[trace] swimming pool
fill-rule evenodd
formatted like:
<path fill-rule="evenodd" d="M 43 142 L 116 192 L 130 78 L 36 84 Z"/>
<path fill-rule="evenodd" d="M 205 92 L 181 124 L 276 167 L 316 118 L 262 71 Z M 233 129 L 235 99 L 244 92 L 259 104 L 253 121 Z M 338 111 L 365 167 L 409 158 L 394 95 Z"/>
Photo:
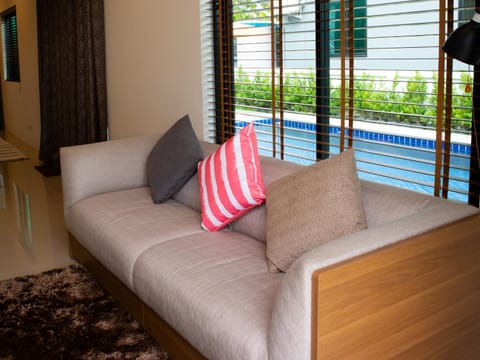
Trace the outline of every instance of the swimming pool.
<path fill-rule="evenodd" d="M 360 178 L 373 181 L 384 183 L 433 195 L 435 163 L 435 141 L 412 137 L 384 134 L 372 131 L 355 130 L 353 134 L 353 146 L 356 150 L 357 165 Z M 308 165 L 315 162 L 316 146 L 315 124 L 309 124 L 287 121 L 284 127 L 285 160 L 291 161 Z M 470 146 L 462 144 L 451 144 L 451 152 L 449 180 L 449 198 L 464 202 L 468 201 L 468 188 L 470 160 Z M 272 139 L 270 118 L 254 122 L 258 141 L 259 153 L 268 156 L 272 156 L 271 145 Z M 333 126 L 329 130 L 329 150 L 331 154 L 339 154 L 340 128 Z M 246 122 L 236 122 L 237 127 L 244 127 Z"/>

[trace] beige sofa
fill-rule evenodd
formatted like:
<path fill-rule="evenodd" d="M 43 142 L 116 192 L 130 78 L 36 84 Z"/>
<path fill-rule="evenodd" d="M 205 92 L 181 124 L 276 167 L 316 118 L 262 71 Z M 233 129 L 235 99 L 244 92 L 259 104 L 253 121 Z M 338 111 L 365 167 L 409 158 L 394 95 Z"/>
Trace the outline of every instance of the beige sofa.
<path fill-rule="evenodd" d="M 362 194 L 369 228 L 319 246 L 299 258 L 286 273 L 268 273 L 265 255 L 265 206 L 256 208 L 238 220 L 227 230 L 209 233 L 200 228 L 199 195 L 196 176 L 172 199 L 161 205 L 153 204 L 146 182 L 146 159 L 159 136 L 145 136 L 60 149 L 66 225 L 70 234 L 72 256 L 87 267 L 124 305 L 159 342 L 177 358 L 242 359 L 297 359 L 448 358 L 449 354 L 460 354 L 466 358 L 480 358 L 480 216 L 477 208 L 379 184 L 362 181 Z M 269 158 L 261 158 L 265 186 L 274 180 L 298 169 L 299 165 Z M 216 146 L 202 142 L 206 154 Z"/>

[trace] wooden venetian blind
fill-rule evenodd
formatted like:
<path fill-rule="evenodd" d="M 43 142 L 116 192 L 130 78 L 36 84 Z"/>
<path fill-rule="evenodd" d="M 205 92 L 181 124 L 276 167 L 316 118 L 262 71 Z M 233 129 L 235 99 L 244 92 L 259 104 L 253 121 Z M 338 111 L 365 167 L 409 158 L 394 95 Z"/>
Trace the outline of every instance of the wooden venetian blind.
<path fill-rule="evenodd" d="M 211 139 L 221 143 L 251 121 L 255 123 L 261 154 L 307 164 L 326 158 L 352 147 L 356 149 L 357 164 L 361 178 L 464 201 L 478 194 L 478 160 L 475 164 L 474 127 L 472 105 L 474 86 L 474 69 L 462 63 L 448 59 L 440 48 L 448 34 L 474 12 L 470 1 L 406 0 L 336 0 L 324 1 L 302 0 L 270 0 L 264 1 L 216 0 L 204 1 L 212 26 L 204 28 L 204 35 L 212 39 L 214 52 L 209 88 L 216 91 L 208 103 L 208 128 Z"/>

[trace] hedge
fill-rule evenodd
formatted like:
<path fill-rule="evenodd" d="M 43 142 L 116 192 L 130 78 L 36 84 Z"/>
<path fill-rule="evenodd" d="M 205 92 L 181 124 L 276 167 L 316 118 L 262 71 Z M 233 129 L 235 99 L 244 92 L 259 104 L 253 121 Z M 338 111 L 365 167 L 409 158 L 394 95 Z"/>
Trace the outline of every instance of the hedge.
<path fill-rule="evenodd" d="M 407 79 L 400 79 L 397 72 L 391 82 L 378 81 L 372 74 L 363 74 L 354 80 L 354 118 L 358 119 L 419 125 L 434 128 L 436 121 L 437 86 L 435 77 L 429 78 L 424 77 L 419 71 L 413 76 Z M 270 73 L 258 71 L 253 75 L 248 74 L 239 67 L 235 77 L 235 103 L 238 108 L 260 111 L 271 108 L 272 90 Z M 314 114 L 316 106 L 316 97 L 315 76 L 312 70 L 308 72 L 290 72 L 284 76 L 284 110 L 289 111 Z M 465 83 L 472 83 L 472 77 L 468 74 L 462 73 L 459 82 L 454 84 L 452 91 L 452 124 L 455 129 L 471 130 L 472 102 L 471 94 L 465 92 Z M 330 116 L 340 116 L 340 88 L 332 82 L 330 86 Z M 276 95 L 277 103 L 279 100 L 279 91 L 277 78 Z"/>

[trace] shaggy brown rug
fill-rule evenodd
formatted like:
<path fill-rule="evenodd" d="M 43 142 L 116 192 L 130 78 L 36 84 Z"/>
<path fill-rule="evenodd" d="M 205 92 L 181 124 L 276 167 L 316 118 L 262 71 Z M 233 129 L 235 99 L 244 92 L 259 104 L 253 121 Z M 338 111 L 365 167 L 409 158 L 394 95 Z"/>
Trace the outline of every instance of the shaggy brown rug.
<path fill-rule="evenodd" d="M 156 345 L 154 340 L 126 313 L 114 299 L 105 292 L 81 266 L 75 265 L 64 269 L 54 270 L 37 275 L 21 277 L 0 282 L 0 359 L 145 359 L 169 359 L 169 356 Z"/>

